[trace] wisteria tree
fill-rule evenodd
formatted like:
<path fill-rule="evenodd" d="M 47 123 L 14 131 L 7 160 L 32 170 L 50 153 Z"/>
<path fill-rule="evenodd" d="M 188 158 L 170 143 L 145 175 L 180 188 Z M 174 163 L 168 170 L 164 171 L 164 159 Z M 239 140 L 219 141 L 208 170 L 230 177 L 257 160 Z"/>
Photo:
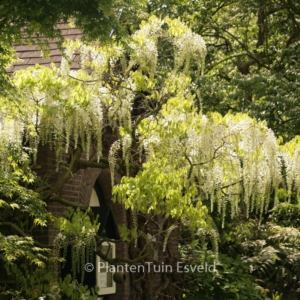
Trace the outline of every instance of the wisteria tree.
<path fill-rule="evenodd" d="M 224 225 L 226 215 L 232 218 L 238 215 L 248 217 L 250 213 L 262 214 L 278 203 L 278 189 L 285 189 L 288 201 L 293 190 L 299 196 L 299 138 L 280 146 L 273 133 L 263 122 L 259 122 L 243 114 L 221 116 L 216 113 L 203 114 L 201 108 L 200 87 L 192 80 L 191 71 L 201 78 L 206 54 L 205 43 L 201 36 L 192 32 L 187 26 L 178 20 L 151 18 L 129 38 L 109 46 L 84 43 L 80 41 L 68 41 L 61 67 L 46 68 L 38 66 L 17 72 L 13 80 L 19 92 L 12 97 L 1 99 L 0 127 L 1 147 L 0 256 L 8 272 L 16 277 L 22 271 L 11 263 L 22 258 L 29 265 L 43 266 L 61 258 L 51 256 L 52 250 L 67 247 L 71 237 L 77 236 L 81 246 L 72 241 L 72 245 L 81 253 L 96 246 L 96 253 L 110 263 L 121 262 L 132 264 L 161 260 L 174 264 L 174 254 L 169 247 L 170 243 L 177 241 L 184 230 L 198 237 L 204 232 L 209 235 L 214 252 L 218 252 L 218 234 L 213 225 L 212 213 L 217 211 Z M 96 235 L 99 226 L 84 206 L 70 220 L 57 222 L 63 231 L 56 239 L 54 244 L 46 246 L 36 242 L 24 222 L 30 216 L 33 221 L 32 226 L 45 226 L 54 219 L 46 210 L 46 204 L 50 201 L 56 201 L 72 207 L 79 206 L 61 198 L 60 193 L 73 174 L 86 167 L 110 169 L 114 200 L 124 204 L 131 216 L 128 223 L 119 229 L 123 241 L 127 242 L 132 250 L 129 259 L 118 258 L 110 259 L 101 250 L 101 244 L 106 240 Z M 160 275 L 159 283 L 154 277 L 132 278 L 140 299 L 161 299 L 165 296 L 181 298 L 183 293 L 180 279 L 168 273 Z M 46 180 L 37 183 L 30 166 L 35 164 L 40 145 L 48 145 L 55 150 L 57 162 L 57 181 L 49 186 Z M 70 71 L 70 63 L 75 53 L 80 53 L 81 67 L 79 71 Z M 59 294 L 52 284 L 46 292 Z M 120 173 L 121 182 L 115 180 L 114 173 Z M 78 219 L 84 222 L 84 227 L 78 228 Z"/>

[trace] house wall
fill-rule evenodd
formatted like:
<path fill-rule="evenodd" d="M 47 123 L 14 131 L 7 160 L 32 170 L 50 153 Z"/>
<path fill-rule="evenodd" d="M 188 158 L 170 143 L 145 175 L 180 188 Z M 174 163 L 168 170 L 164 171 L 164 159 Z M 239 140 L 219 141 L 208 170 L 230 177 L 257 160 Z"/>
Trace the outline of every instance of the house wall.
<path fill-rule="evenodd" d="M 123 206 L 112 202 L 110 173 L 109 170 L 88 169 L 90 168 L 78 171 L 64 186 L 62 193 L 63 198 L 74 203 L 82 204 L 88 206 L 93 187 L 94 187 L 96 182 L 101 188 L 104 199 L 106 205 L 111 207 L 112 213 L 117 225 L 127 224 L 127 215 Z M 52 63 L 59 67 L 62 57 L 61 50 L 58 49 L 55 41 L 50 41 L 50 49 L 51 53 L 49 58 L 42 58 L 38 46 L 16 45 L 15 48 L 17 55 L 22 61 L 16 63 L 7 70 L 10 74 L 20 69 L 25 69 L 38 63 L 43 66 L 48 66 Z M 58 175 L 55 170 L 56 164 L 55 153 L 46 146 L 40 146 L 35 170 L 40 178 L 47 181 L 51 186 L 56 180 Z M 135 289 L 130 286 L 130 274 L 126 274 L 126 281 L 124 285 L 117 284 L 117 291 L 115 295 L 104 296 L 104 300 L 120 300 L 135 299 Z M 47 244 L 52 243 L 58 231 L 51 223 L 46 229 L 42 228 L 35 233 L 36 237 L 39 242 Z M 58 24 L 65 39 L 80 39 L 82 35 L 78 29 L 72 29 L 68 28 L 67 24 Z M 178 259 L 178 244 L 176 238 L 176 232 L 173 231 L 170 238 L 172 241 L 169 245 L 170 251 L 173 255 L 171 259 L 174 265 Z M 62 204 L 55 202 L 48 203 L 48 209 L 53 215 L 57 217 L 61 216 L 66 209 Z M 116 245 L 116 256 L 121 257 L 128 258 L 128 249 L 124 242 Z M 76 54 L 72 62 L 71 69 L 76 70 L 80 69 L 79 55 Z M 116 138 L 112 135 L 112 141 L 108 140 L 106 141 L 109 146 Z M 163 262 L 163 252 L 157 256 Z M 115 181 L 119 183 L 120 179 L 116 173 Z"/>
<path fill-rule="evenodd" d="M 115 221 L 118 226 L 122 224 L 127 224 L 126 212 L 122 204 L 112 202 L 111 181 L 109 169 L 101 170 L 88 168 L 83 170 L 78 171 L 65 185 L 62 192 L 62 198 L 72 202 L 88 206 L 90 202 L 90 198 L 95 184 L 100 186 L 105 203 L 105 205 L 110 206 Z M 39 148 L 35 172 L 36 171 L 41 180 L 47 179 L 50 184 L 55 182 L 57 178 L 55 153 L 46 146 L 42 146 Z M 106 300 L 123 300 L 130 299 L 130 287 L 129 276 L 127 276 L 125 284 L 117 284 L 116 289 L 116 294 L 103 297 Z M 47 230 L 43 229 L 36 232 L 37 240 L 44 243 L 51 244 L 58 233 L 58 230 L 50 223 Z M 54 216 L 58 217 L 62 215 L 66 209 L 66 207 L 59 203 L 55 202 L 48 203 L 48 209 Z M 128 257 L 128 250 L 125 243 L 118 243 L 116 246 L 116 257 Z M 116 175 L 115 179 L 117 182 L 121 179 Z"/>
<path fill-rule="evenodd" d="M 108 170 L 100 170 L 87 168 L 87 169 L 78 171 L 64 186 L 61 197 L 66 200 L 89 206 L 90 197 L 94 186 L 96 182 L 100 185 L 104 198 L 105 204 L 111 207 L 112 213 L 117 225 L 127 224 L 126 212 L 123 206 L 119 204 L 112 203 L 111 198 L 111 191 L 110 174 Z M 38 65 L 50 67 L 52 63 L 58 67 L 60 66 L 62 55 L 61 49 L 58 48 L 56 41 L 49 41 L 50 56 L 47 58 L 43 57 L 38 45 L 31 46 L 26 44 L 15 45 L 16 54 L 21 60 L 10 67 L 6 72 L 13 73 L 19 70 Z M 41 180 L 46 180 L 50 185 L 54 183 L 57 178 L 55 153 L 50 150 L 48 146 L 40 146 L 39 149 L 36 165 L 34 170 L 38 175 Z M 59 231 L 50 223 L 48 227 L 36 230 L 35 235 L 38 241 L 45 244 L 51 244 Z M 78 28 L 71 28 L 65 23 L 60 23 L 57 27 L 62 30 L 62 35 L 65 40 L 72 40 L 79 39 L 83 36 Z M 129 294 L 130 290 L 129 285 L 129 279 L 127 275 L 126 283 L 123 285 L 117 285 L 117 291 L 116 295 L 105 296 L 105 300 L 112 300 L 116 299 L 121 300 L 130 299 Z M 61 204 L 56 202 L 50 202 L 47 207 L 52 214 L 57 217 L 61 216 L 67 208 Z M 116 255 L 120 257 L 128 257 L 128 250 L 125 244 L 121 243 L 116 245 Z M 72 71 L 80 69 L 79 56 L 77 52 L 74 56 L 71 66 Z M 116 177 L 116 182 L 121 179 Z"/>

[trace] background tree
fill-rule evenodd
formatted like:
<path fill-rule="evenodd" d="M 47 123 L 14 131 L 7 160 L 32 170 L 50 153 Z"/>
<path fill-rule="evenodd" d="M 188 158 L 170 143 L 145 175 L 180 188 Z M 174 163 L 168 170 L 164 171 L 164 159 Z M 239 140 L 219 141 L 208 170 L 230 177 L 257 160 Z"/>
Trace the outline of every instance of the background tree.
<path fill-rule="evenodd" d="M 149 12 L 172 17 L 179 17 L 184 21 L 197 33 L 202 35 L 206 42 L 208 50 L 206 61 L 205 76 L 200 80 L 204 111 L 218 111 L 225 115 L 228 111 L 239 112 L 247 112 L 253 117 L 267 121 L 269 126 L 278 135 L 282 135 L 285 139 L 289 139 L 298 134 L 298 104 L 299 92 L 298 81 L 299 67 L 297 58 L 299 54 L 299 5 L 293 1 L 242 1 L 197 1 L 168 1 L 151 3 L 148 7 Z"/>
<path fill-rule="evenodd" d="M 235 112 L 246 112 L 250 115 L 261 120 L 266 120 L 277 136 L 282 136 L 284 140 L 291 140 L 298 132 L 298 81 L 297 74 L 299 73 L 297 61 L 299 30 L 299 10 L 296 3 L 292 1 L 251 1 L 246 3 L 242 1 L 226 1 L 220 2 L 208 1 L 204 3 L 197 1 L 164 1 L 164 3 L 156 2 L 148 5 L 148 12 L 179 17 L 204 37 L 208 51 L 206 62 L 205 75 L 199 79 L 197 75 L 193 77 L 194 81 L 201 86 L 202 107 L 198 97 L 194 99 L 203 112 L 218 111 L 225 115 L 228 111 Z M 224 247 L 219 248 L 221 252 L 228 254 L 228 246 L 222 235 L 220 243 L 224 242 Z M 263 285 L 276 286 L 272 278 L 267 277 L 271 280 Z M 269 214 L 263 215 L 262 223 L 267 222 Z M 285 292 L 283 297 L 293 299 L 294 296 Z M 290 287 L 290 280 L 284 280 L 282 284 Z M 291 201 L 297 201 L 295 196 L 290 193 Z M 219 231 L 227 232 L 218 223 Z M 239 218 L 231 224 L 239 224 Z M 257 218 L 257 214 L 252 214 L 251 218 Z M 275 200 L 271 194 L 271 202 Z M 282 262 L 288 264 L 288 259 Z M 297 217 L 293 220 L 297 223 Z M 214 220 L 218 219 L 214 215 Z"/>

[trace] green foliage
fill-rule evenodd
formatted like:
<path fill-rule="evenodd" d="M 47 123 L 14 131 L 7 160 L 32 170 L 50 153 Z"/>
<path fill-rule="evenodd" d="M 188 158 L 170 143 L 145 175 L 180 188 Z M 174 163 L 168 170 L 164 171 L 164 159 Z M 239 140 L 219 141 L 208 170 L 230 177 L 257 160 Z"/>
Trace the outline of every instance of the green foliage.
<path fill-rule="evenodd" d="M 45 268 L 36 268 L 28 269 L 28 265 L 24 263 L 19 265 L 13 265 L 7 270 L 8 278 L 14 278 L 14 282 L 13 285 L 4 286 L 0 288 L 0 297 L 4 300 L 12 300 L 10 299 L 20 300 L 24 299 L 29 300 L 47 299 L 56 300 L 63 299 L 78 300 L 82 299 L 93 300 L 98 297 L 96 293 L 98 291 L 97 287 L 90 289 L 86 286 L 79 284 L 76 280 L 72 280 L 71 275 L 68 275 L 63 279 L 56 280 L 58 279 Z"/>
<path fill-rule="evenodd" d="M 49 54 L 49 41 L 54 39 L 62 50 L 63 38 L 61 28 L 58 23 L 70 23 L 70 28 L 80 28 L 83 35 L 82 39 L 92 40 L 111 41 L 111 36 L 112 32 L 119 37 L 124 35 L 127 22 L 119 21 L 120 14 L 119 10 L 122 8 L 123 10 L 137 6 L 142 6 L 143 2 L 138 5 L 131 1 L 115 0 L 104 1 L 96 0 L 89 1 L 81 0 L 64 1 L 56 0 L 47 0 L 43 1 L 35 0 L 29 0 L 27 1 L 19 0 L 12 2 L 8 0 L 3 0 L 0 4 L 0 96 L 3 95 L 7 96 L 16 92 L 12 80 L 11 75 L 7 74 L 6 70 L 13 62 L 17 61 L 13 48 L 13 44 L 20 43 L 38 44 L 45 54 Z"/>
<path fill-rule="evenodd" d="M 18 184 L 16 180 L 12 178 L 11 179 L 5 178 L 0 178 L 0 210 L 2 214 L 1 220 L 8 219 L 12 220 L 15 218 L 14 215 L 18 215 L 18 221 L 21 222 L 31 216 L 33 224 L 34 225 L 46 226 L 47 218 L 51 216 L 47 211 L 45 203 L 40 199 L 39 194 L 30 189 L 24 187 Z"/>
<path fill-rule="evenodd" d="M 299 94 L 299 45 L 300 11 L 298 3 L 294 1 L 268 1 L 251 0 L 246 2 L 239 0 L 229 0 L 221 2 L 212 0 L 206 1 L 189 0 L 183 1 L 170 0 L 150 2 L 147 10 L 152 13 L 173 18 L 179 17 L 195 31 L 203 36 L 207 45 L 208 53 L 206 60 L 205 76 L 201 78 L 195 76 L 201 86 L 201 92 L 204 112 L 211 111 L 218 111 L 225 115 L 228 111 L 239 112 L 246 112 L 251 116 L 268 122 L 268 126 L 277 134 L 288 140 L 299 134 L 298 102 Z"/>
<path fill-rule="evenodd" d="M 193 249 L 192 257 L 186 258 L 186 249 L 181 249 L 184 259 L 187 264 L 192 264 L 206 266 L 215 266 L 215 272 L 211 272 L 207 271 L 202 273 L 188 273 L 186 277 L 186 295 L 182 298 L 191 300 L 193 299 L 216 300 L 246 299 L 261 300 L 266 299 L 266 292 L 255 283 L 255 277 L 250 274 L 249 271 L 248 265 L 243 262 L 240 257 L 233 258 L 224 254 L 219 254 L 217 258 L 211 251 L 203 252 L 202 248 L 197 250 Z"/>
<path fill-rule="evenodd" d="M 37 186 L 36 177 L 31 171 L 29 167 L 30 162 L 27 154 L 15 146 L 11 147 L 8 145 L 1 144 L 1 148 L 0 189 L 0 259 L 2 266 L 8 270 L 12 269 L 14 264 L 18 265 L 22 262 L 26 262 L 29 267 L 44 267 L 48 259 L 49 249 L 42 247 L 44 246 L 37 245 L 31 235 L 34 229 L 42 226 L 46 226 L 51 214 L 47 211 L 45 202 L 41 199 L 40 194 L 31 189 Z M 4 161 L 3 154 L 9 155 Z"/>
<path fill-rule="evenodd" d="M 278 292 L 276 292 L 276 293 L 272 295 L 272 300 L 281 300 L 282 298 L 282 294 L 278 294 Z"/>
<path fill-rule="evenodd" d="M 99 224 L 92 225 L 88 216 L 88 212 L 82 213 L 78 210 L 71 209 L 66 215 L 71 219 L 58 218 L 57 222 L 65 236 L 59 235 L 55 241 L 58 253 L 52 257 L 52 249 L 37 247 L 33 237 L 28 237 L 12 235 L 4 235 L 0 233 L 0 262 L 4 268 L 9 279 L 12 279 L 13 283 L 8 284 L 1 289 L 0 292 L 4 299 L 36 299 L 47 296 L 51 299 L 59 299 L 63 296 L 71 297 L 71 299 L 94 299 L 95 296 L 94 291 L 82 286 L 72 279 L 70 274 L 63 280 L 58 281 L 55 273 L 53 273 L 53 266 L 58 266 L 58 262 L 61 261 L 59 252 L 60 248 L 65 248 L 70 245 L 72 246 L 72 261 L 74 265 L 74 274 L 86 261 L 90 261 L 95 248 L 94 236 L 99 227 Z M 52 272 L 46 266 L 47 264 L 52 266 Z"/>
<path fill-rule="evenodd" d="M 96 219 L 93 224 L 91 221 L 90 210 L 83 212 L 78 208 L 75 210 L 69 207 L 68 211 L 65 214 L 66 218 L 62 217 L 58 218 L 55 223 L 56 227 L 61 231 L 56 237 L 54 241 L 54 253 L 56 257 L 60 257 L 60 250 L 63 249 L 64 256 L 66 255 L 68 247 L 71 247 L 72 265 L 73 278 L 75 278 L 77 272 L 81 272 L 81 283 L 84 279 L 84 267 L 87 262 L 93 262 L 93 256 L 96 246 L 96 238 L 100 224 Z M 58 267 L 56 264 L 56 268 Z"/>
<path fill-rule="evenodd" d="M 237 255 L 241 256 L 243 262 L 247 264 L 252 275 L 256 277 L 259 284 L 268 290 L 270 294 L 277 292 L 284 295 L 284 299 L 294 299 L 295 295 L 298 295 L 298 284 L 300 276 L 300 270 L 299 265 L 300 261 L 300 242 L 299 244 L 300 233 L 298 229 L 289 227 L 283 227 L 269 223 L 261 225 L 253 220 L 248 222 L 239 224 L 231 234 L 231 241 L 226 246 L 230 251 L 231 255 Z"/>
<path fill-rule="evenodd" d="M 30 264 L 41 266 L 45 266 L 45 262 L 47 259 L 47 253 L 50 250 L 34 246 L 34 241 L 32 237 L 21 237 L 14 235 L 5 236 L 0 233 L 0 240 L 1 244 L 0 249 L 1 253 L 0 256 L 1 260 L 7 263 L 8 265 L 16 263 L 21 260 L 26 260 Z"/>
<path fill-rule="evenodd" d="M 117 17 L 115 9 L 122 7 L 125 3 L 121 1 L 104 1 L 95 0 L 87 2 L 82 0 L 66 1 L 44 1 L 32 0 L 25 2 L 21 0 L 13 3 L 9 1 L 2 1 L 0 7 L 0 27 L 1 35 L 5 42 L 13 42 L 20 41 L 21 38 L 29 41 L 35 43 L 42 37 L 47 38 L 61 37 L 61 32 L 57 24 L 61 22 L 67 22 L 71 20 L 76 27 L 81 29 L 85 36 L 95 40 L 102 37 L 104 39 L 108 37 L 111 30 L 118 25 L 116 21 Z"/>
<path fill-rule="evenodd" d="M 271 212 L 270 220 L 274 223 L 281 226 L 299 228 L 300 226 L 300 209 L 298 205 L 286 203 L 280 203 L 280 204 L 272 209 Z"/>
<path fill-rule="evenodd" d="M 10 45 L 6 45 L 2 40 L 0 43 L 0 98 L 1 100 L 3 96 L 6 96 L 15 91 L 13 87 L 12 77 L 11 75 L 7 73 L 6 69 L 13 63 L 18 61 L 18 60 L 15 55 L 15 51 L 13 49 Z M 1 33 L 0 36 L 1 38 Z"/>
<path fill-rule="evenodd" d="M 89 233 L 95 234 L 98 230 L 100 225 L 101 224 L 97 222 L 97 218 L 92 224 L 89 213 L 91 212 L 89 208 L 86 212 L 82 212 L 79 208 L 75 209 L 71 207 L 64 213 L 66 217 L 59 217 L 55 222 L 55 226 L 61 230 L 66 236 L 82 238 L 86 235 L 91 234 Z"/>
<path fill-rule="evenodd" d="M 170 163 L 166 160 L 161 160 L 157 161 L 154 161 L 144 164 L 144 171 L 137 174 L 135 178 L 129 178 L 123 177 L 122 181 L 120 186 L 116 186 L 114 190 L 120 200 L 126 200 L 125 204 L 126 208 L 133 208 L 145 213 L 163 214 L 168 213 L 174 218 L 184 219 L 188 216 L 193 227 L 196 223 L 199 227 L 206 226 L 203 220 L 207 210 L 199 202 L 195 208 L 195 212 L 193 212 L 191 206 L 192 200 L 197 194 L 197 190 L 194 186 L 182 185 L 183 182 L 188 170 L 183 169 L 167 170 L 166 168 Z M 183 188 L 186 187 L 186 190 L 183 196 Z M 165 169 L 165 173 L 161 171 Z M 128 195 L 127 200 L 126 195 Z"/>
<path fill-rule="evenodd" d="M 38 268 L 34 267 L 30 267 L 26 262 L 18 262 L 12 264 L 6 268 L 8 279 L 13 279 L 13 284 L 7 284 L 7 286 L 3 286 L 0 293 L 2 299 L 14 299 L 19 300 L 24 299 L 33 300 L 46 295 L 50 291 L 50 287 L 52 283 L 53 278 L 50 272 L 43 267 L 39 266 Z"/>
<path fill-rule="evenodd" d="M 56 286 L 56 284 L 52 284 L 51 289 L 51 294 L 49 294 L 50 299 L 61 299 L 61 297 L 68 297 L 68 299 L 73 300 L 82 300 L 80 299 L 93 300 L 97 298 L 98 298 L 97 293 L 97 292 L 99 288 L 97 287 L 90 289 L 89 290 L 87 286 L 83 286 L 79 284 L 76 280 L 72 280 L 72 279 L 71 275 L 67 275 L 64 279 L 65 280 L 60 280 Z"/>

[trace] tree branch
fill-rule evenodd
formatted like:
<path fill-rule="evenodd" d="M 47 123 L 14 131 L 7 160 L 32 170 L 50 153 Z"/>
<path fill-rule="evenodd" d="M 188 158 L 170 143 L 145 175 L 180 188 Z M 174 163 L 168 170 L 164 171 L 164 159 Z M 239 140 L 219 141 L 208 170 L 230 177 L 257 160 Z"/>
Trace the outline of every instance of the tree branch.
<path fill-rule="evenodd" d="M 292 11 L 297 14 L 300 15 L 300 9 L 298 9 L 295 5 L 292 0 L 287 0 L 289 7 L 289 9 L 290 7 Z"/>
<path fill-rule="evenodd" d="M 53 190 L 58 193 L 61 193 L 66 182 L 72 177 L 75 172 L 79 170 L 78 162 L 81 156 L 83 151 L 81 147 L 77 147 L 73 152 L 71 155 L 69 166 L 64 174 L 61 175 L 63 176 L 58 176 L 56 183 L 54 185 Z"/>
<path fill-rule="evenodd" d="M 104 160 L 100 160 L 99 162 L 94 162 L 86 160 L 79 160 L 77 165 L 80 169 L 93 168 L 105 169 L 109 167 L 109 166 L 108 162 Z"/>
<path fill-rule="evenodd" d="M 22 237 L 32 237 L 27 235 L 24 231 L 15 224 L 11 222 L 0 222 L 0 226 L 8 226 L 12 228 L 16 233 Z M 40 247 L 41 248 L 47 248 L 51 249 L 54 247 L 50 245 L 45 245 L 36 241 L 37 240 L 33 240 L 36 246 Z"/>
<path fill-rule="evenodd" d="M 68 206 L 74 208 L 79 208 L 85 211 L 90 207 L 82 205 L 81 205 L 67 200 L 55 194 L 53 194 L 49 196 L 49 197 L 46 201 L 47 203 L 52 202 L 57 202 L 62 204 L 66 206 Z"/>

